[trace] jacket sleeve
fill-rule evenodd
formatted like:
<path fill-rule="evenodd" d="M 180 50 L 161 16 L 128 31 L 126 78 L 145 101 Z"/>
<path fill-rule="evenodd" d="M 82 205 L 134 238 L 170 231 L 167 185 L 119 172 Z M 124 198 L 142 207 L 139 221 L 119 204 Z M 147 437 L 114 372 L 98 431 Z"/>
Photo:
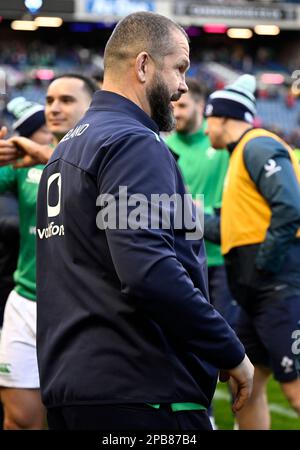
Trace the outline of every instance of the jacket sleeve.
<path fill-rule="evenodd" d="M 244 153 L 244 161 L 247 169 L 258 190 L 268 203 L 271 209 L 271 221 L 264 240 L 260 246 L 256 260 L 256 266 L 258 269 L 276 273 L 280 270 L 289 247 L 295 238 L 296 232 L 300 225 L 300 186 L 295 174 L 288 152 L 280 143 L 269 137 L 260 137 L 252 140 L 245 146 Z"/>
<path fill-rule="evenodd" d="M 142 229 L 129 228 L 125 229 L 106 229 L 106 235 L 114 266 L 120 281 L 125 301 L 134 301 L 136 306 L 159 324 L 163 330 L 167 330 L 177 337 L 187 349 L 219 368 L 231 368 L 237 366 L 244 357 L 244 348 L 231 328 L 209 303 L 200 289 L 196 288 L 186 270 L 176 256 L 174 228 L 170 227 L 156 229 L 147 226 Z M 151 194 L 166 194 L 170 196 L 175 193 L 178 173 L 175 169 L 175 162 L 165 145 L 153 136 L 135 135 L 118 142 L 117 148 L 112 146 L 105 167 L 100 168 L 98 179 L 99 192 L 112 194 L 117 203 L 116 211 L 119 220 L 119 186 L 127 186 L 128 195 L 137 194 L 144 197 L 151 206 Z M 161 205 L 160 213 L 174 215 L 174 209 Z M 128 206 L 127 218 L 134 212 L 132 207 Z"/>

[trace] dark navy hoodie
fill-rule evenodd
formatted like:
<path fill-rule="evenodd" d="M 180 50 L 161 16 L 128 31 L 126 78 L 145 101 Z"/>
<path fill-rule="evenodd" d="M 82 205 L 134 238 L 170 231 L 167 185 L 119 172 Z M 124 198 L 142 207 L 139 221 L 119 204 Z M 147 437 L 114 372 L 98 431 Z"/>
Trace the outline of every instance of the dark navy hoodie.
<path fill-rule="evenodd" d="M 101 206 L 96 205 L 99 194 L 110 194 L 118 202 L 119 186 L 126 186 L 129 195 L 140 193 L 150 202 L 152 194 L 185 195 L 184 184 L 173 157 L 159 135 L 158 127 L 147 114 L 131 101 L 119 95 L 106 91 L 98 91 L 94 96 L 91 106 L 78 125 L 63 138 L 43 172 L 38 195 L 37 222 L 37 294 L 38 300 L 37 347 L 42 397 L 46 407 L 87 404 L 148 403 L 194 402 L 209 406 L 213 395 L 219 368 L 233 368 L 241 362 L 245 355 L 243 347 L 233 331 L 210 304 L 208 298 L 205 248 L 202 239 L 187 240 L 185 227 L 122 229 L 99 229 L 96 222 Z M 168 212 L 174 216 L 174 208 L 170 207 Z M 116 207 L 116 218 L 119 219 L 119 211 Z"/>

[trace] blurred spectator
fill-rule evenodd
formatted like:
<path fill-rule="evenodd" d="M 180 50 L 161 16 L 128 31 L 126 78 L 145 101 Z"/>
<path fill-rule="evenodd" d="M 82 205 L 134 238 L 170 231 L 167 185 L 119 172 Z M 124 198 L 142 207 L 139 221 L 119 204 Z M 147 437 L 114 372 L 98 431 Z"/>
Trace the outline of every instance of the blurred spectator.
<path fill-rule="evenodd" d="M 290 92 L 288 92 L 285 97 L 285 103 L 288 108 L 292 108 L 294 107 L 296 103 L 296 99 L 294 95 Z"/>
<path fill-rule="evenodd" d="M 93 74 L 92 77 L 95 81 L 97 84 L 100 90 L 102 87 L 104 74 L 104 70 L 99 68 L 98 71 Z"/>

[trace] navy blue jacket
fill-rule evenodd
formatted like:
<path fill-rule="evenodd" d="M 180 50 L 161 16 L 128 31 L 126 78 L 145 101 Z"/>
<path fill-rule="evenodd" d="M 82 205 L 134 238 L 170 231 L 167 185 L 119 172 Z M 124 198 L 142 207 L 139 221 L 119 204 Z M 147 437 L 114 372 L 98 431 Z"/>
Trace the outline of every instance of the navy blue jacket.
<path fill-rule="evenodd" d="M 76 404 L 89 404 L 197 402 L 207 406 L 211 401 L 217 379 L 217 368 L 231 368 L 237 366 L 244 358 L 244 348 L 232 330 L 208 302 L 205 249 L 202 240 L 185 240 L 185 229 L 99 229 L 95 222 L 100 209 L 96 204 L 98 194 L 109 193 L 118 200 L 119 186 L 127 186 L 128 194 L 141 193 L 149 199 L 151 194 L 185 194 L 184 184 L 173 157 L 159 135 L 157 126 L 144 111 L 124 97 L 105 91 L 97 91 L 91 106 L 76 128 L 64 137 L 44 170 L 39 187 L 37 221 L 37 286 L 38 308 L 37 345 L 42 397 L 47 407 Z"/>

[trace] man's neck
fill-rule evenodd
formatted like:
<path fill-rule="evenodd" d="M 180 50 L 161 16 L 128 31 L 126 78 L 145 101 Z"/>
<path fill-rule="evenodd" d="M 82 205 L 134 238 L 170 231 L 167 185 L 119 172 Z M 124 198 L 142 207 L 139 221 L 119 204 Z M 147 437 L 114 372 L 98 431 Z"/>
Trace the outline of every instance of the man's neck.
<path fill-rule="evenodd" d="M 108 80 L 103 83 L 102 90 L 108 91 L 122 96 L 126 98 L 134 103 L 145 112 L 150 116 L 150 106 L 148 102 L 142 92 L 133 88 L 133 83 L 129 83 L 125 85 L 121 83 L 116 83 L 113 81 Z"/>

